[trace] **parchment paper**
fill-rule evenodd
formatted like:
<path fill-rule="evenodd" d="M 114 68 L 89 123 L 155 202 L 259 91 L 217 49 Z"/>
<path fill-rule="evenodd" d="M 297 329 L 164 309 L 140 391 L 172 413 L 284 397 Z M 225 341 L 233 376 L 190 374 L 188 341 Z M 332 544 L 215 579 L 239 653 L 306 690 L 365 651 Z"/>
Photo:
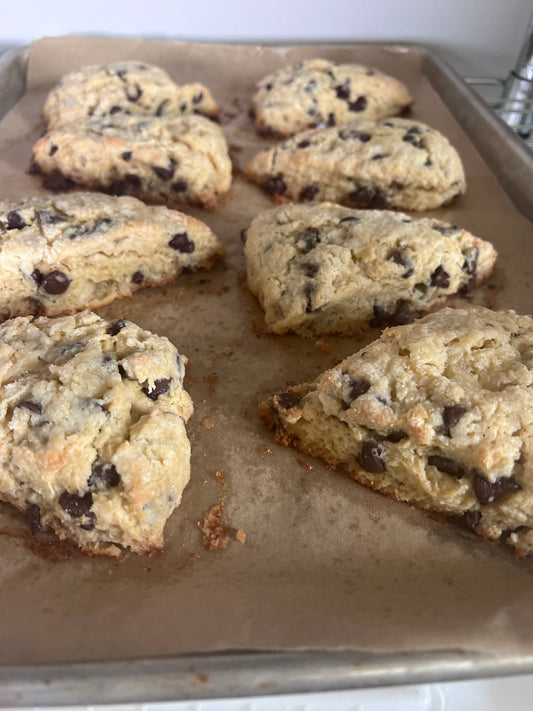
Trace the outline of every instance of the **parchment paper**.
<path fill-rule="evenodd" d="M 0 602 L 3 610 L 0 655 L 2 665 L 130 659 L 231 649 L 287 650 L 313 648 L 398 652 L 431 649 L 462 649 L 498 654 L 533 654 L 533 560 L 515 560 L 507 547 L 488 544 L 469 533 L 360 487 L 342 473 L 330 471 L 319 461 L 275 444 L 257 418 L 257 403 L 273 391 L 312 378 L 365 344 L 362 340 L 329 338 L 325 344 L 292 336 L 262 336 L 263 313 L 246 289 L 240 232 L 260 210 L 272 206 L 268 198 L 238 175 L 248 159 L 269 141 L 256 138 L 247 110 L 255 82 L 267 73 L 300 58 L 316 56 L 369 63 L 407 82 L 416 102 L 411 115 L 441 130 L 459 150 L 466 168 L 468 192 L 449 207 L 428 213 L 461 225 L 493 242 L 501 255 L 493 279 L 473 297 L 484 305 L 530 312 L 533 289 L 530 273 L 532 226 L 514 207 L 421 71 L 417 49 L 371 47 L 299 47 L 285 51 L 247 46 L 208 46 L 161 42 L 63 38 L 38 41 L 30 49 L 28 93 L 0 125 L 0 186 L 3 199 L 44 193 L 37 178 L 25 174 L 33 143 L 44 129 L 40 113 L 47 92 L 65 72 L 87 64 L 132 58 L 160 64 L 179 82 L 195 80 L 208 84 L 223 108 L 222 121 L 238 168 L 228 200 L 214 213 L 190 209 L 217 232 L 229 250 L 227 262 L 210 273 L 184 276 L 173 286 L 139 292 L 132 299 L 114 303 L 99 312 L 106 317 L 124 316 L 171 339 L 190 359 L 185 382 L 194 400 L 195 414 L 188 427 L 192 448 L 192 478 L 180 506 L 167 524 L 165 551 L 150 558 L 126 555 L 118 561 L 89 557 L 54 546 L 33 549 L 24 519 L 5 505 L 0 507 Z M 223 502 L 230 538 L 227 550 L 205 551 L 198 525 L 212 506 Z M 246 533 L 246 543 L 235 540 L 237 529 Z"/>

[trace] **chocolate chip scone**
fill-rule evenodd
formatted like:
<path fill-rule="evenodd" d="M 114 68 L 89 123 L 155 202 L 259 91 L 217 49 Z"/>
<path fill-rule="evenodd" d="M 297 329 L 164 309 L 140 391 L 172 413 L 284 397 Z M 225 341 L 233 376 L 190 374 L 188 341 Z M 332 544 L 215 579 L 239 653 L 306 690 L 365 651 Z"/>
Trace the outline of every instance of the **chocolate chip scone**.
<path fill-rule="evenodd" d="M 117 195 L 128 194 L 149 201 L 172 205 L 187 202 L 214 208 L 218 196 L 227 192 L 231 184 L 231 163 L 225 138 L 218 125 L 201 116 L 191 115 L 180 117 L 143 117 L 117 114 L 109 117 L 80 120 L 49 132 L 34 145 L 30 172 L 44 176 L 43 185 L 49 190 L 63 190 L 75 184 Z"/>
<path fill-rule="evenodd" d="M 347 471 L 356 480 L 379 491 L 428 510 L 463 518 L 467 525 L 481 535 L 494 540 L 501 538 L 514 546 L 519 557 L 533 551 L 533 319 L 510 312 L 496 312 L 479 307 L 466 310 L 443 309 L 412 324 L 387 329 L 379 339 L 318 378 L 314 383 L 301 385 L 277 395 L 261 405 L 261 416 L 282 444 L 293 445 Z"/>
<path fill-rule="evenodd" d="M 377 123 L 365 121 L 353 123 L 341 128 L 316 128 L 302 133 L 258 154 L 248 163 L 245 173 L 248 178 L 259 185 L 278 202 L 290 200 L 305 201 L 317 200 L 335 202 L 361 208 L 424 210 L 435 208 L 450 201 L 454 196 L 465 193 L 466 185 L 462 163 L 456 151 L 442 134 L 424 124 L 405 119 L 396 118 Z"/>
<path fill-rule="evenodd" d="M 0 203 L 0 270 L 2 274 L 2 290 L 0 294 L 0 319 L 29 314 L 55 315 L 87 308 L 95 308 L 126 296 L 143 287 L 161 285 L 173 281 L 185 270 L 211 269 L 225 254 L 225 247 L 204 223 L 177 211 L 159 206 L 148 206 L 132 197 L 113 197 L 96 193 L 74 193 L 64 195 L 27 198 L 19 202 Z"/>
<path fill-rule="evenodd" d="M 90 116 L 95 118 L 118 113 L 133 114 L 141 114 L 149 116 L 176 115 L 196 113 L 215 118 L 218 114 L 218 106 L 209 89 L 201 84 L 195 83 L 177 85 L 163 69 L 153 65 L 137 61 L 121 61 L 103 65 L 94 65 L 86 66 L 63 76 L 58 84 L 51 91 L 46 100 L 43 113 L 50 130 Z"/>
<path fill-rule="evenodd" d="M 190 448 L 184 424 L 194 411 L 190 397 L 183 388 L 184 359 L 167 339 L 153 334 L 124 319 L 107 322 L 91 312 L 56 319 L 20 317 L 0 325 L 0 410 L 2 439 L 0 474 L 0 498 L 27 513 L 33 528 L 48 527 L 61 538 L 70 540 L 86 552 L 116 556 L 125 548 L 144 555 L 162 547 L 164 524 L 179 502 L 190 475 Z"/>
<path fill-rule="evenodd" d="M 402 112 L 413 102 L 406 85 L 376 69 L 357 64 L 340 64 L 322 59 L 310 59 L 282 69 L 274 74 L 267 76 L 259 83 L 257 92 L 252 99 L 252 112 L 257 130 L 260 134 L 286 137 L 318 125 L 341 126 L 357 119 L 377 121 Z"/>
<path fill-rule="evenodd" d="M 466 291 L 484 280 L 491 274 L 497 254 L 491 244 L 474 236 L 465 230 L 432 218 L 413 219 L 402 213 L 382 210 L 354 210 L 330 203 L 314 203 L 306 205 L 291 204 L 267 210 L 256 217 L 246 231 L 245 253 L 248 285 L 263 307 L 267 329 L 279 335 L 291 331 L 306 336 L 331 334 L 356 335 L 367 328 L 406 324 L 413 316 L 433 308 L 450 295 Z"/>

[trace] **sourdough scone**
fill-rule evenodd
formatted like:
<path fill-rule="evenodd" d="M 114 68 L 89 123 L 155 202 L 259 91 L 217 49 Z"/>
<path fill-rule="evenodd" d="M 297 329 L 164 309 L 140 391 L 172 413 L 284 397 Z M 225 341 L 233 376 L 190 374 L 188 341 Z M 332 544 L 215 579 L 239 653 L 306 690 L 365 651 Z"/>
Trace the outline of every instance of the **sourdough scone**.
<path fill-rule="evenodd" d="M 0 270 L 2 274 L 2 289 L 0 293 L 0 319 L 31 314 L 53 315 L 102 306 L 118 298 L 129 296 L 138 289 L 172 282 L 184 270 L 210 269 L 225 256 L 225 248 L 211 230 L 202 222 L 177 211 L 160 206 L 148 206 L 134 198 L 82 192 L 62 195 L 27 198 L 19 202 L 0 202 Z"/>
<path fill-rule="evenodd" d="M 231 163 L 225 138 L 218 126 L 204 117 L 193 115 L 178 117 L 143 117 L 119 114 L 107 117 L 83 119 L 49 132 L 34 145 L 30 172 L 44 176 L 43 186 L 51 190 L 63 190 L 75 184 L 117 195 L 128 194 L 149 201 L 170 204 L 187 202 L 214 208 L 218 196 L 227 192 L 231 184 Z"/>
<path fill-rule="evenodd" d="M 215 118 L 218 114 L 218 106 L 209 89 L 201 84 L 195 83 L 177 85 L 164 70 L 156 66 L 138 61 L 122 61 L 103 65 L 94 65 L 86 66 L 63 76 L 47 97 L 43 112 L 49 129 L 55 129 L 77 120 L 89 117 L 95 118 L 118 113 L 139 114 L 150 116 L 178 115 L 196 113 Z"/>
<path fill-rule="evenodd" d="M 125 547 L 143 555 L 163 547 L 163 525 L 179 503 L 189 477 L 190 448 L 184 425 L 193 412 L 192 401 L 182 386 L 185 360 L 167 339 L 153 334 L 124 319 L 107 322 L 90 312 L 55 319 L 20 317 L 0 325 L 0 430 L 0 498 L 27 513 L 33 528 L 51 528 L 60 538 L 72 541 L 85 552 L 116 556 Z"/>
<path fill-rule="evenodd" d="M 454 196 L 464 193 L 466 189 L 463 167 L 458 153 L 441 133 L 421 123 L 406 119 L 394 118 L 378 123 L 363 121 L 352 123 L 341 128 L 316 128 L 304 132 L 256 155 L 247 165 L 245 173 L 248 178 L 259 185 L 278 202 L 290 200 L 303 201 L 330 201 L 361 208 L 424 210 L 435 208 L 450 201 Z"/>
<path fill-rule="evenodd" d="M 341 126 L 357 119 L 377 121 L 402 112 L 413 102 L 406 85 L 376 69 L 357 64 L 340 64 L 322 59 L 311 59 L 292 65 L 264 78 L 258 85 L 258 90 L 252 100 L 252 112 L 258 132 L 265 135 L 286 137 L 318 125 Z"/>
<path fill-rule="evenodd" d="M 330 203 L 290 204 L 265 211 L 255 218 L 246 232 L 245 252 L 248 286 L 264 308 L 267 330 L 280 335 L 289 331 L 305 336 L 332 334 L 354 335 L 368 328 L 407 323 L 413 316 L 436 306 L 448 296 L 466 291 L 490 276 L 497 255 L 491 244 L 456 226 L 431 218 L 412 219 L 403 213 L 383 210 L 354 210 Z"/>
<path fill-rule="evenodd" d="M 277 395 L 261 405 L 261 416 L 282 444 L 295 446 L 347 471 L 355 480 L 386 494 L 426 509 L 463 518 L 469 528 L 490 539 L 505 539 L 521 557 L 533 551 L 533 319 L 510 312 L 496 312 L 479 307 L 466 310 L 443 309 L 410 325 L 390 328 L 376 341 L 312 382 Z"/>

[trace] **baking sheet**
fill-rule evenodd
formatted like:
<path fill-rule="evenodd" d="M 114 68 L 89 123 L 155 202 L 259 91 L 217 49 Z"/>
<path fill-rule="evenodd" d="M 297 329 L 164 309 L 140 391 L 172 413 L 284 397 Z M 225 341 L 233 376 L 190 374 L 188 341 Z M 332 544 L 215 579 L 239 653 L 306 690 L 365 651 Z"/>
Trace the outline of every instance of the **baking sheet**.
<path fill-rule="evenodd" d="M 264 336 L 262 312 L 246 289 L 240 232 L 260 210 L 272 206 L 268 198 L 239 175 L 247 160 L 270 141 L 256 137 L 247 111 L 255 82 L 269 72 L 300 58 L 316 56 L 372 64 L 406 82 L 416 100 L 411 116 L 444 132 L 458 149 L 465 165 L 469 191 L 447 207 L 427 213 L 460 225 L 493 242 L 501 255 L 493 277 L 473 298 L 490 307 L 530 312 L 533 289 L 529 272 L 532 226 L 513 204 L 452 114 L 456 107 L 444 104 L 423 71 L 422 54 L 415 48 L 378 46 L 269 48 L 74 38 L 39 40 L 30 47 L 28 93 L 0 125 L 0 181 L 3 199 L 45 193 L 37 179 L 25 173 L 33 143 L 44 129 L 40 114 L 46 94 L 63 73 L 86 64 L 133 58 L 161 65 L 179 82 L 195 80 L 209 84 L 222 107 L 222 123 L 237 167 L 231 194 L 216 212 L 186 210 L 207 222 L 223 240 L 229 252 L 227 262 L 209 274 L 186 275 L 171 287 L 143 292 L 98 311 L 106 317 L 125 317 L 170 338 L 190 359 L 185 381 L 196 407 L 188 428 L 192 446 L 192 478 L 181 504 L 166 526 L 166 550 L 148 559 L 126 554 L 119 562 L 85 557 L 62 546 L 34 547 L 21 518 L 6 506 L 0 507 L 0 598 L 4 611 L 0 664 L 22 666 L 151 659 L 233 650 L 354 650 L 373 661 L 431 650 L 440 661 L 433 673 L 446 675 L 445 658 L 506 660 L 522 670 L 533 667 L 533 561 L 516 561 L 505 547 L 487 544 L 471 534 L 360 487 L 342 473 L 329 471 L 320 461 L 275 444 L 257 418 L 257 402 L 276 390 L 314 377 L 370 340 L 328 338 L 318 343 L 293 336 Z M 205 551 L 198 523 L 214 505 L 223 503 L 231 540 L 225 550 Z M 237 530 L 246 533 L 245 544 L 236 540 Z"/>

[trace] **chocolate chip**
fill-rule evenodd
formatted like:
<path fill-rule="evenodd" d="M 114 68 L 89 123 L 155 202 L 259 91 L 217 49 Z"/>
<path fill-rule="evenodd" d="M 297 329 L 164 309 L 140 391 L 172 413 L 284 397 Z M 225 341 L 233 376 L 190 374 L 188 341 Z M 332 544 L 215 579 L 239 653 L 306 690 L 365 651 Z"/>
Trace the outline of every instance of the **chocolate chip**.
<path fill-rule="evenodd" d="M 339 223 L 339 224 L 348 223 L 357 223 L 361 221 L 361 218 L 354 216 L 348 216 L 346 217 L 341 219 Z"/>
<path fill-rule="evenodd" d="M 348 129 L 344 128 L 346 129 L 341 129 L 338 133 L 339 138 L 342 140 L 358 140 L 363 143 L 365 143 L 371 140 L 371 136 L 369 133 L 361 131 L 354 129 Z"/>
<path fill-rule="evenodd" d="M 140 177 L 134 174 L 126 174 L 122 179 L 114 181 L 113 182 L 110 187 L 111 194 L 118 196 L 124 195 L 133 190 L 139 189 L 142 184 Z"/>
<path fill-rule="evenodd" d="M 316 285 L 311 283 L 307 283 L 304 288 L 304 294 L 306 298 L 306 304 L 305 313 L 311 313 L 317 310 L 313 307 L 312 298 L 316 290 Z"/>
<path fill-rule="evenodd" d="M 42 175 L 43 172 L 41 167 L 38 162 L 33 159 L 33 156 L 32 158 L 32 162 L 31 162 L 28 170 L 29 174 L 34 175 Z"/>
<path fill-rule="evenodd" d="M 449 279 L 449 275 L 440 264 L 434 271 L 431 275 L 430 280 L 431 286 L 435 286 L 441 288 L 448 288 L 450 283 Z"/>
<path fill-rule="evenodd" d="M 394 180 L 389 184 L 389 188 L 394 191 L 402 190 L 405 187 L 403 183 Z"/>
<path fill-rule="evenodd" d="M 40 507 L 35 504 L 29 504 L 26 510 L 26 517 L 28 521 L 30 528 L 31 533 L 34 534 L 42 529 L 41 512 Z"/>
<path fill-rule="evenodd" d="M 348 409 L 351 403 L 364 394 L 370 389 L 371 383 L 367 380 L 363 378 L 352 378 L 351 376 L 347 376 L 348 384 L 348 401 L 344 400 L 344 409 Z"/>
<path fill-rule="evenodd" d="M 399 251 L 395 251 L 390 257 L 392 261 L 400 266 L 404 267 L 405 270 L 401 278 L 406 278 L 410 277 L 413 273 L 413 266 L 409 259 L 405 255 L 405 254 Z"/>
<path fill-rule="evenodd" d="M 468 408 L 457 405 L 453 405 L 449 406 L 445 406 L 442 411 L 443 429 L 444 434 L 448 437 L 451 437 L 451 430 L 460 420 L 468 410 Z"/>
<path fill-rule="evenodd" d="M 371 157 L 370 160 L 373 161 L 381 160 L 389 156 L 389 154 L 385 153 L 378 153 Z"/>
<path fill-rule="evenodd" d="M 49 156 L 53 156 L 57 151 L 59 147 L 57 145 L 53 144 L 51 144 L 49 151 Z"/>
<path fill-rule="evenodd" d="M 164 394 L 169 390 L 172 378 L 155 379 L 152 390 L 147 387 L 143 388 L 142 390 L 145 395 L 154 401 L 158 399 L 160 395 Z"/>
<path fill-rule="evenodd" d="M 75 185 L 74 181 L 64 175 L 57 169 L 45 177 L 43 181 L 43 186 L 47 189 L 54 192 L 62 192 L 71 189 Z"/>
<path fill-rule="evenodd" d="M 41 284 L 42 288 L 48 293 L 52 295 L 58 295 L 64 293 L 68 288 L 71 282 L 71 280 L 62 272 L 58 270 L 54 270 L 43 277 Z"/>
<path fill-rule="evenodd" d="M 187 110 L 187 104 L 186 102 L 182 102 L 179 107 L 182 114 L 183 113 Z"/>
<path fill-rule="evenodd" d="M 267 91 L 271 91 L 273 87 L 272 83 L 267 83 L 264 87 L 265 90 Z"/>
<path fill-rule="evenodd" d="M 311 201 L 317 196 L 320 191 L 320 187 L 315 184 L 311 184 L 302 189 L 300 193 L 299 199 L 303 201 Z"/>
<path fill-rule="evenodd" d="M 465 473 L 465 470 L 461 464 L 455 460 L 441 455 L 432 455 L 428 457 L 428 464 L 435 467 L 440 471 L 458 479 L 462 478 Z"/>
<path fill-rule="evenodd" d="M 194 95 L 192 99 L 192 103 L 194 104 L 198 104 L 202 101 L 204 97 L 204 94 L 201 90 L 200 92 Z"/>
<path fill-rule="evenodd" d="M 444 236 L 450 236 L 458 232 L 460 228 L 454 225 L 436 224 L 432 225 L 432 229 L 438 232 Z"/>
<path fill-rule="evenodd" d="M 40 286 L 41 285 L 43 280 L 43 276 L 41 272 L 36 268 L 32 273 L 31 275 L 32 279 L 36 282 L 36 284 Z"/>
<path fill-rule="evenodd" d="M 128 380 L 130 379 L 125 370 L 123 366 L 119 363 L 118 366 L 118 371 L 123 381 L 124 380 Z"/>
<path fill-rule="evenodd" d="M 316 246 L 320 241 L 318 230 L 310 228 L 302 233 L 298 238 L 298 242 L 303 241 L 305 246 L 301 249 L 302 254 L 306 254 L 316 247 Z"/>
<path fill-rule="evenodd" d="M 180 179 L 181 180 L 174 181 L 171 185 L 172 190 L 176 192 L 184 192 L 188 189 L 188 185 L 187 181 Z"/>
<path fill-rule="evenodd" d="M 300 405 L 301 399 L 298 395 L 286 392 L 277 395 L 276 398 L 278 404 L 282 409 L 287 410 Z"/>
<path fill-rule="evenodd" d="M 430 167 L 434 164 L 433 163 L 429 158 L 427 158 L 423 166 Z"/>
<path fill-rule="evenodd" d="M 306 148 L 307 147 L 311 145 L 311 142 L 308 140 L 304 140 L 300 142 L 299 142 L 296 147 L 300 149 Z"/>
<path fill-rule="evenodd" d="M 402 137 L 402 141 L 410 144 L 415 148 L 419 149 L 423 149 L 424 147 L 422 140 L 416 136 L 409 132 Z"/>
<path fill-rule="evenodd" d="M 81 529 L 89 531 L 94 529 L 96 521 L 96 514 L 92 511 L 88 511 L 84 516 L 84 523 L 80 524 Z"/>
<path fill-rule="evenodd" d="M 88 492 L 82 496 L 64 491 L 59 498 L 59 504 L 64 510 L 67 513 L 74 518 L 78 518 L 87 515 L 91 508 L 93 503 L 93 497 L 91 492 Z"/>
<path fill-rule="evenodd" d="M 285 192 L 287 188 L 286 184 L 283 179 L 283 175 L 280 173 L 275 176 L 269 177 L 265 184 L 264 188 L 267 193 L 272 196 L 281 195 Z"/>
<path fill-rule="evenodd" d="M 132 152 L 130 151 L 126 151 L 121 154 L 121 158 L 125 161 L 127 161 L 131 160 L 132 156 Z"/>
<path fill-rule="evenodd" d="M 24 400 L 19 402 L 16 406 L 18 408 L 23 408 L 28 410 L 34 414 L 42 414 L 42 405 L 38 402 L 30 400 Z"/>
<path fill-rule="evenodd" d="M 135 103 L 139 100 L 143 92 L 141 88 L 137 85 L 128 85 L 126 88 L 126 96 L 129 101 Z"/>
<path fill-rule="evenodd" d="M 55 212 L 50 210 L 39 210 L 36 214 L 37 219 L 41 225 L 50 225 L 62 223 L 67 221 L 66 217 Z"/>
<path fill-rule="evenodd" d="M 336 125 L 336 121 L 335 116 L 331 111 L 328 115 L 327 124 L 328 127 L 333 127 Z"/>
<path fill-rule="evenodd" d="M 350 97 L 350 84 L 351 84 L 348 78 L 346 81 L 339 85 L 335 87 L 336 97 L 344 101 Z"/>
<path fill-rule="evenodd" d="M 382 473 L 386 471 L 386 467 L 382 458 L 383 450 L 380 444 L 375 439 L 369 439 L 362 444 L 361 449 L 356 458 L 356 460 L 362 469 L 370 473 Z"/>
<path fill-rule="evenodd" d="M 315 105 L 312 106 L 308 109 L 306 113 L 310 116 L 313 117 L 317 115 L 317 111 L 316 102 L 315 100 Z"/>
<path fill-rule="evenodd" d="M 21 216 L 17 211 L 10 211 L 7 215 L 6 229 L 9 230 L 17 229 L 18 230 L 22 229 L 27 226 L 26 222 L 24 220 Z"/>
<path fill-rule="evenodd" d="M 408 434 L 404 431 L 400 429 L 396 429 L 391 431 L 388 435 L 386 435 L 383 439 L 392 443 L 397 443 L 408 437 Z"/>
<path fill-rule="evenodd" d="M 421 130 L 419 126 L 413 125 L 407 130 L 407 134 L 417 134 L 417 135 L 421 134 Z"/>
<path fill-rule="evenodd" d="M 178 233 L 172 237 L 168 244 L 171 248 L 178 251 L 182 253 L 191 253 L 195 251 L 195 245 L 194 241 L 190 240 L 187 233 Z"/>
<path fill-rule="evenodd" d="M 355 112 L 361 112 L 365 110 L 367 106 L 367 101 L 365 96 L 360 96 L 353 102 L 348 102 L 348 107 L 350 111 Z"/>
<path fill-rule="evenodd" d="M 305 85 L 303 90 L 307 93 L 309 93 L 313 92 L 317 85 L 315 80 L 312 79 Z"/>
<path fill-rule="evenodd" d="M 380 328 L 384 326 L 394 326 L 407 324 L 410 319 L 410 309 L 407 301 L 400 299 L 396 303 L 394 311 L 388 312 L 386 308 L 377 304 L 374 305 L 373 310 L 373 317 L 368 324 L 372 328 Z"/>
<path fill-rule="evenodd" d="M 474 276 L 476 275 L 477 266 L 479 254 L 479 249 L 476 247 L 474 247 L 469 254 L 465 255 L 465 260 L 461 268 L 466 271 L 467 274 Z"/>
<path fill-rule="evenodd" d="M 126 76 L 127 72 L 127 70 L 123 69 L 120 69 L 116 70 L 116 75 L 122 79 Z"/>
<path fill-rule="evenodd" d="M 376 188 L 370 187 L 366 187 L 364 188 L 359 188 L 349 193 L 347 197 L 350 202 L 358 207 L 365 208 L 386 209 L 389 205 L 388 201 L 384 194 Z"/>
<path fill-rule="evenodd" d="M 169 100 L 170 99 L 164 99 L 158 106 L 156 110 L 155 115 L 159 117 L 163 115 L 164 109 L 167 104 L 168 104 Z"/>
<path fill-rule="evenodd" d="M 132 276 L 132 282 L 136 284 L 141 284 L 144 280 L 144 276 L 142 272 L 140 271 L 136 271 Z"/>
<path fill-rule="evenodd" d="M 478 526 L 481 520 L 482 516 L 481 512 L 472 510 L 473 511 L 467 511 L 464 515 L 464 520 L 467 527 L 473 530 Z"/>
<path fill-rule="evenodd" d="M 320 266 L 319 264 L 313 263 L 307 262 L 309 263 L 303 263 L 301 266 L 304 271 L 306 276 L 311 278 L 315 277 L 319 270 Z"/>
<path fill-rule="evenodd" d="M 121 477 L 115 466 L 111 463 L 107 462 L 100 462 L 94 464 L 87 482 L 88 487 L 93 489 L 98 488 L 112 488 L 117 487 L 120 483 Z"/>
<path fill-rule="evenodd" d="M 110 324 L 107 330 L 107 333 L 112 336 L 116 336 L 121 330 L 129 324 L 128 320 L 122 318 L 117 320 L 116 320 Z"/>
<path fill-rule="evenodd" d="M 166 181 L 170 180 L 174 176 L 175 170 L 175 161 L 171 158 L 169 162 L 169 167 L 152 166 L 153 171 L 161 180 Z"/>
<path fill-rule="evenodd" d="M 491 482 L 480 474 L 476 473 L 473 478 L 473 486 L 474 492 L 479 502 L 483 505 L 491 503 L 497 499 L 509 493 L 516 492 L 522 488 L 518 482 L 511 477 L 499 477 L 493 482 Z"/>
<path fill-rule="evenodd" d="M 246 244 L 247 238 L 247 231 L 246 229 L 242 229 L 240 233 L 240 237 L 242 244 Z"/>
<path fill-rule="evenodd" d="M 122 112 L 122 107 L 116 104 L 110 108 L 109 113 L 111 115 L 113 115 L 117 113 Z"/>

